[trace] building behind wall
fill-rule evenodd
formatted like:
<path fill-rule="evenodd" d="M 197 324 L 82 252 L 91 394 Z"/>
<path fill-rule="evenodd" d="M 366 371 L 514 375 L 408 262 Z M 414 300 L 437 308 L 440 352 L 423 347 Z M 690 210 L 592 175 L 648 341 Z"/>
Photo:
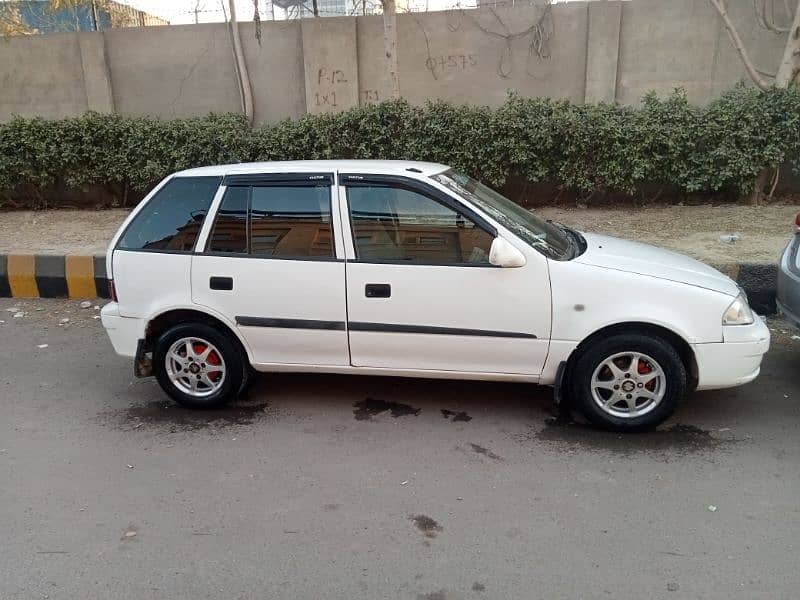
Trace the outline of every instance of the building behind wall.
<path fill-rule="evenodd" d="M 318 10 L 321 16 L 339 16 L 353 14 L 354 8 L 354 4 L 352 0 L 318 0 Z M 303 14 L 304 17 L 313 15 L 313 9 L 311 15 Z M 306 6 L 306 12 L 308 12 L 308 6 Z"/>
<path fill-rule="evenodd" d="M 380 0 L 317 0 L 317 9 L 320 17 L 337 16 L 354 16 L 376 14 L 380 14 Z M 308 18 L 314 16 L 313 5 L 313 0 L 274 0 L 274 6 L 283 9 L 286 18 Z M 408 12 L 408 0 L 396 0 L 396 9 L 398 13 Z"/>
<path fill-rule="evenodd" d="M 169 21 L 121 3 L 110 0 L 99 0 L 76 6 L 62 8 L 54 10 L 48 0 L 12 0 L 5 8 L 11 8 L 16 10 L 24 30 L 29 33 L 40 34 L 67 32 L 103 30 L 118 27 L 131 27 L 161 25 L 168 25 Z"/>
<path fill-rule="evenodd" d="M 476 8 L 483 8 L 487 7 L 498 8 L 505 8 L 527 6 L 543 6 L 547 4 L 547 0 L 476 0 Z M 568 0 L 551 0 L 551 2 L 561 1 L 563 2 Z"/>

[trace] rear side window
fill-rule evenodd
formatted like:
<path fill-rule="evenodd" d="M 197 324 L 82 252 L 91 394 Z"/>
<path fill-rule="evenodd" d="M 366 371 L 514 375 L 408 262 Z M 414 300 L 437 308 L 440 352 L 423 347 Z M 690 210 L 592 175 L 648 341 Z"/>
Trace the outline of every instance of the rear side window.
<path fill-rule="evenodd" d="M 159 190 L 139 212 L 127 228 L 117 246 L 118 249 L 181 252 L 191 252 L 217 189 L 221 181 L 221 177 L 177 177 L 172 179 Z"/>
<path fill-rule="evenodd" d="M 246 254 L 264 257 L 287 258 L 333 258 L 335 254 L 331 224 L 331 209 L 330 186 L 292 186 L 270 185 L 247 187 L 231 187 L 227 189 L 216 218 L 208 244 L 208 252 Z"/>

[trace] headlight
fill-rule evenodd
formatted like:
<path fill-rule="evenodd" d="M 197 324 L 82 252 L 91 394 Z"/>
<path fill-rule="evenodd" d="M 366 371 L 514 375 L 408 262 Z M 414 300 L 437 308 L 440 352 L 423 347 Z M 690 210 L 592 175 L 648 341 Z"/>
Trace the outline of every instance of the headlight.
<path fill-rule="evenodd" d="M 754 322 L 753 314 L 743 293 L 738 296 L 727 309 L 724 314 L 722 320 L 723 325 L 748 325 Z"/>

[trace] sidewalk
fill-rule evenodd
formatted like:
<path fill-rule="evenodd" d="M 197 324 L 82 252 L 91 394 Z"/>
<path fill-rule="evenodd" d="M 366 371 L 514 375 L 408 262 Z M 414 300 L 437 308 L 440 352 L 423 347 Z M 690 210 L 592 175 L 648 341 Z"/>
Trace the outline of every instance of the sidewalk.
<path fill-rule="evenodd" d="M 762 312 L 774 312 L 774 284 L 777 259 L 792 233 L 795 215 L 800 211 L 800 205 L 741 206 L 735 205 L 669 206 L 647 208 L 545 208 L 535 211 L 542 217 L 555 220 L 583 231 L 597 232 L 649 243 L 682 252 L 714 266 L 738 281 L 749 292 L 753 306 Z M 105 276 L 102 260 L 88 257 L 102 256 L 111 238 L 128 213 L 124 210 L 86 211 L 63 210 L 34 212 L 26 211 L 0 213 L 0 296 L 11 295 L 10 286 L 1 281 L 11 273 L 11 265 L 22 265 L 23 278 L 41 280 L 51 293 L 39 295 L 73 295 L 72 290 L 87 294 L 93 279 L 98 296 L 105 292 L 103 282 Z M 82 267 L 73 266 L 73 285 L 58 281 L 59 269 L 63 279 L 68 279 L 70 264 Z M 721 241 L 720 236 L 736 234 L 740 237 L 735 243 Z M 35 288 L 30 281 L 23 287 L 34 294 Z M 90 262 L 95 266 L 94 272 L 85 271 Z M 76 275 L 82 277 L 82 284 L 74 280 Z"/>
<path fill-rule="evenodd" d="M 50 254 L 61 255 L 76 254 L 87 255 L 104 254 L 112 237 L 130 211 L 115 209 L 93 211 L 67 210 L 35 211 L 13 211 L 0 213 L 0 254 Z"/>

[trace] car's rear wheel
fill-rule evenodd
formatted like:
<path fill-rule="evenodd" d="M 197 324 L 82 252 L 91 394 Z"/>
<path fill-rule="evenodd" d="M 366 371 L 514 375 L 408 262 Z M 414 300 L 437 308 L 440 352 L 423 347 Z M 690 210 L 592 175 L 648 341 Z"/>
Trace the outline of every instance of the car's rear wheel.
<path fill-rule="evenodd" d="M 178 403 L 191 408 L 207 408 L 219 406 L 235 398 L 243 388 L 246 360 L 236 343 L 213 327 L 200 323 L 185 323 L 168 329 L 158 340 L 154 354 L 154 364 L 156 377 L 163 390 Z"/>
<path fill-rule="evenodd" d="M 603 428 L 621 431 L 633 431 L 651 429 L 666 420 L 674 411 L 687 390 L 687 371 L 675 348 L 668 342 L 660 337 L 631 333 L 621 333 L 594 342 L 580 352 L 571 371 L 569 384 L 574 406 L 592 423 Z"/>

